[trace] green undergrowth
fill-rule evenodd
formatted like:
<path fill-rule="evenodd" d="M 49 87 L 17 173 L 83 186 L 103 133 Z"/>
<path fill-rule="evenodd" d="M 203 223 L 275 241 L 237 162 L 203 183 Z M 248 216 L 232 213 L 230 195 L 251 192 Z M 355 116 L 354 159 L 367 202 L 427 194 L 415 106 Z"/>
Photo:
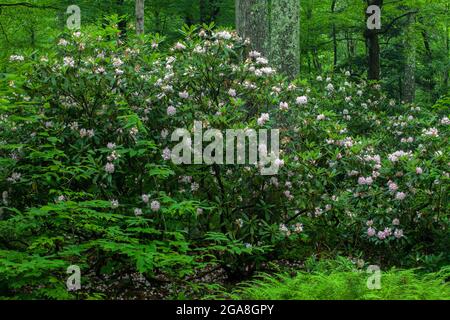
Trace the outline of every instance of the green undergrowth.
<path fill-rule="evenodd" d="M 327 269 L 322 263 L 313 270 L 300 271 L 293 277 L 285 273 L 276 275 L 261 274 L 253 280 L 243 283 L 227 295 L 226 299 L 277 300 L 450 300 L 450 267 L 446 267 L 435 273 L 422 273 L 416 269 L 381 271 L 380 289 L 368 289 L 368 282 L 373 284 L 372 279 L 374 273 L 367 273 L 365 267 L 359 270 L 341 267 Z M 334 264 L 328 264 L 330 268 Z"/>

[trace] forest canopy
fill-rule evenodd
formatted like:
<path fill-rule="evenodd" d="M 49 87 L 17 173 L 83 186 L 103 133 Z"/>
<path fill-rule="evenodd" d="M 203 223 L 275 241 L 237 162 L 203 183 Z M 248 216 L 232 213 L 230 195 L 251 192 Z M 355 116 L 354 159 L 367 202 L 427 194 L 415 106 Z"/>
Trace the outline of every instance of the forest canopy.
<path fill-rule="evenodd" d="M 370 38 L 366 29 L 366 8 L 372 4 L 380 4 L 382 29 L 376 31 L 379 43 L 380 67 L 380 77 L 388 86 L 391 95 L 403 100 L 412 101 L 417 93 L 419 98 L 429 102 L 434 101 L 448 90 L 449 50 L 449 31 L 448 27 L 449 5 L 445 0 L 358 1 L 350 0 L 335 0 L 325 1 L 303 0 L 301 1 L 281 1 L 283 6 L 294 3 L 299 10 L 298 14 L 300 23 L 291 26 L 287 29 L 298 35 L 299 39 L 298 54 L 301 73 L 305 77 L 334 70 L 351 69 L 353 74 L 360 77 L 367 73 Z M 3 0 L 0 4 L 0 44 L 3 60 L 18 50 L 44 49 L 51 45 L 58 33 L 65 29 L 68 16 L 65 9 L 74 4 L 80 7 L 83 26 L 104 23 L 105 18 L 115 14 L 132 27 L 135 21 L 135 1 L 128 0 L 80 1 L 75 2 L 67 0 L 56 1 L 44 0 L 26 1 Z M 167 38 L 169 43 L 176 41 L 182 25 L 207 24 L 214 23 L 219 26 L 234 28 L 236 25 L 235 0 L 152 0 L 145 3 L 145 31 L 149 33 L 157 33 Z M 298 32 L 294 32 L 295 27 L 299 28 Z"/>

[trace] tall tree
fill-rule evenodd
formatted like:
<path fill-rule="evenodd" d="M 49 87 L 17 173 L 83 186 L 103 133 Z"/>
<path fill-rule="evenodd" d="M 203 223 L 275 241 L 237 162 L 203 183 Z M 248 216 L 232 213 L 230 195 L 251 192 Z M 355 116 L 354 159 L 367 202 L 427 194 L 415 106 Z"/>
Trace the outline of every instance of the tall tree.
<path fill-rule="evenodd" d="M 239 34 L 244 38 L 248 38 L 251 40 L 253 49 L 258 50 L 270 59 L 273 65 L 282 72 L 291 77 L 298 75 L 300 67 L 300 41 L 299 37 L 300 23 L 299 10 L 299 0 L 280 0 L 276 1 L 260 0 L 236 0 L 236 26 Z"/>
<path fill-rule="evenodd" d="M 135 11 L 136 9 L 136 33 L 139 35 L 144 33 L 144 25 L 145 19 L 144 21 L 145 7 L 145 0 L 136 0 Z"/>
<path fill-rule="evenodd" d="M 336 24 L 334 20 L 334 15 L 336 7 L 336 4 L 337 0 L 332 0 L 331 7 L 331 12 L 333 21 L 332 26 L 333 49 L 333 68 L 336 68 L 337 64 L 338 56 L 338 52 L 337 35 Z"/>
<path fill-rule="evenodd" d="M 300 11 L 300 5 L 299 0 L 279 0 L 277 1 L 270 1 L 270 21 L 269 25 L 270 29 L 270 53 L 269 58 L 275 66 L 287 75 L 293 78 L 299 74 L 300 70 L 300 19 L 299 15 Z"/>
<path fill-rule="evenodd" d="M 269 13 L 269 7 L 266 0 L 236 0 L 236 27 L 239 35 L 245 39 L 250 39 L 252 43 L 252 48 L 262 53 L 267 56 L 269 55 Z"/>
<path fill-rule="evenodd" d="M 416 51 L 414 35 L 415 35 L 414 23 L 415 15 L 411 14 L 407 16 L 407 20 L 405 30 L 403 38 L 403 47 L 404 65 L 403 69 L 402 92 L 402 99 L 406 102 L 410 103 L 414 101 L 415 97 L 415 81 Z"/>
<path fill-rule="evenodd" d="M 364 34 L 368 51 L 368 80 L 380 80 L 381 69 L 380 62 L 380 54 L 379 33 L 379 29 L 373 28 L 375 29 L 370 29 L 366 28 L 365 34 Z M 373 5 L 377 6 L 381 9 L 383 4 L 383 0 L 367 0 L 368 7 Z M 366 13 L 366 19 L 370 19 L 371 13 Z"/>
<path fill-rule="evenodd" d="M 125 0 L 116 0 L 116 4 L 118 8 L 118 14 L 121 18 L 118 24 L 118 27 L 121 33 L 121 38 L 124 39 L 126 38 L 127 34 L 127 20 L 123 17 L 125 13 Z"/>
<path fill-rule="evenodd" d="M 200 23 L 206 23 L 208 24 L 216 20 L 220 12 L 219 0 L 199 0 L 199 7 Z"/>

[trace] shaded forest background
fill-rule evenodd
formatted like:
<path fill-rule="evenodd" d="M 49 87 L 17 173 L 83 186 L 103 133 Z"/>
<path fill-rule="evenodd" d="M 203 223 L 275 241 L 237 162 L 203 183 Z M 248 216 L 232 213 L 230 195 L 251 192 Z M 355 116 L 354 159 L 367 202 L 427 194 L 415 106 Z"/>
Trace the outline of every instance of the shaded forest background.
<path fill-rule="evenodd" d="M 365 10 L 367 6 L 374 3 L 382 6 L 382 29 L 376 31 L 380 48 L 380 77 L 392 97 L 410 102 L 414 101 L 433 102 L 448 91 L 449 65 L 449 30 L 448 26 L 449 4 L 446 0 L 427 1 L 331 0 L 324 1 L 312 0 L 301 0 L 300 5 L 300 77 L 314 77 L 318 74 L 330 73 L 336 70 L 351 70 L 354 77 L 364 77 L 367 71 L 368 57 L 368 40 Z M 25 2 L 14 0 L 1 0 L 0 5 L 0 59 L 6 59 L 11 54 L 23 51 L 44 50 L 53 43 L 57 34 L 66 27 L 67 14 L 66 10 L 69 5 L 76 4 L 81 8 L 82 27 L 104 23 L 105 17 L 117 15 L 125 31 L 126 24 L 135 25 L 135 0 L 74 1 L 70 0 L 32 0 Z M 224 27 L 235 28 L 236 13 L 235 0 L 146 0 L 145 5 L 145 33 L 162 34 L 166 39 L 166 45 L 170 46 L 179 36 L 179 30 L 184 25 L 211 23 Z"/>

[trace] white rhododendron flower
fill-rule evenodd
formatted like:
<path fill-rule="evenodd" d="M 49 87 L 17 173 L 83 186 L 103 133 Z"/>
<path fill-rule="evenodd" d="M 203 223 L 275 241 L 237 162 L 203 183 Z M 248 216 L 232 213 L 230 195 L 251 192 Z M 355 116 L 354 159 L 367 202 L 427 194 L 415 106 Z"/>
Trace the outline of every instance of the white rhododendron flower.
<path fill-rule="evenodd" d="M 159 202 L 155 200 L 156 201 L 152 201 L 151 204 L 151 210 L 155 212 L 159 211 L 161 206 L 160 203 L 161 202 Z"/>
<path fill-rule="evenodd" d="M 63 65 L 67 67 L 74 67 L 75 65 L 75 60 L 71 57 L 64 57 L 63 61 Z"/>
<path fill-rule="evenodd" d="M 20 55 L 11 55 L 10 57 L 10 61 L 13 62 L 13 61 L 17 61 L 21 62 L 24 61 L 24 57 Z"/>
<path fill-rule="evenodd" d="M 279 109 L 285 111 L 289 109 L 289 104 L 286 102 L 281 102 L 279 106 Z"/>
<path fill-rule="evenodd" d="M 301 97 L 297 97 L 296 100 L 297 105 L 303 105 L 307 104 L 308 100 L 309 99 L 305 96 L 299 96 Z"/>
<path fill-rule="evenodd" d="M 257 121 L 258 125 L 263 126 L 268 120 L 269 122 L 270 117 L 268 113 L 265 113 L 261 114 L 260 119 L 259 117 Z"/>
<path fill-rule="evenodd" d="M 177 113 L 177 109 L 173 106 L 169 106 L 167 109 L 167 115 L 169 116 L 173 116 Z"/>

